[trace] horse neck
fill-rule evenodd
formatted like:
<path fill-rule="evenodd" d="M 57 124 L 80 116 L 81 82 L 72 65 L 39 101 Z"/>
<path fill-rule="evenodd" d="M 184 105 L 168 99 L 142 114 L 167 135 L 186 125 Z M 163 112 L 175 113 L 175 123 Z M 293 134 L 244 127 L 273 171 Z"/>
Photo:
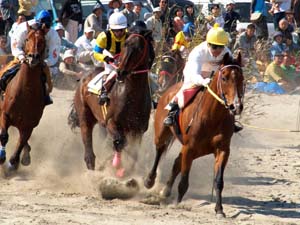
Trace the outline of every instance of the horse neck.
<path fill-rule="evenodd" d="M 33 67 L 31 67 L 27 64 L 26 63 L 22 63 L 19 72 L 19 78 L 22 79 L 22 83 L 23 83 L 27 86 L 33 86 L 37 84 L 37 83 L 41 83 L 41 79 L 40 76 L 42 73 L 41 63 Z"/>

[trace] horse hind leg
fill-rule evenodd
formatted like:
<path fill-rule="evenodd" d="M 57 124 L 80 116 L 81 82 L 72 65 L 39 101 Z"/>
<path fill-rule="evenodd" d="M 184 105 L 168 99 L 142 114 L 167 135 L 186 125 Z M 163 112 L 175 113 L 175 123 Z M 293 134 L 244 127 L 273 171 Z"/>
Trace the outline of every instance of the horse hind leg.
<path fill-rule="evenodd" d="M 225 213 L 223 212 L 222 199 L 222 191 L 224 186 L 224 182 L 223 178 L 226 165 L 228 160 L 229 154 L 229 150 L 225 151 L 218 151 L 218 152 L 216 156 L 214 168 L 214 172 L 215 176 L 214 177 L 214 186 L 216 193 L 216 202 L 215 211 L 217 215 L 217 217 L 223 218 L 225 217 Z"/>

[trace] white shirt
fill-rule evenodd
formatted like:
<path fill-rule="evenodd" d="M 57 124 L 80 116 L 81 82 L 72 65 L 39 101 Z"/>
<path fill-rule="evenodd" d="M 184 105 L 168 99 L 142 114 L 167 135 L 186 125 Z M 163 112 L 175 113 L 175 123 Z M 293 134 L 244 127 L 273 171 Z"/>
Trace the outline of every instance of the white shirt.
<path fill-rule="evenodd" d="M 58 35 L 58 33 L 53 29 L 51 27 L 45 36 L 46 44 L 46 50 L 45 48 L 46 53 L 46 57 L 45 62 L 49 67 L 55 65 L 57 62 L 59 57 L 61 41 Z M 19 25 L 17 30 L 13 33 L 11 43 L 11 47 L 13 56 L 17 57 L 19 60 L 25 57 L 25 53 L 23 50 L 24 45 L 27 37 L 27 26 L 26 22 L 24 22 Z M 36 23 L 35 19 L 27 21 L 30 26 Z"/>
<path fill-rule="evenodd" d="M 191 52 L 189 56 L 183 72 L 184 76 L 184 82 L 185 84 L 190 83 L 197 85 L 202 85 L 203 78 L 209 78 L 210 75 L 212 71 L 216 71 L 218 68 L 224 56 L 227 52 L 231 54 L 230 50 L 226 47 L 223 50 L 219 56 L 215 57 L 212 54 L 208 46 L 208 43 L 205 41 L 200 44 L 194 48 Z"/>
<path fill-rule="evenodd" d="M 93 51 L 92 41 L 86 38 L 88 37 L 84 36 L 86 35 L 84 34 L 78 38 L 75 43 L 74 43 L 77 48 L 78 48 L 77 53 L 80 53 L 84 51 Z"/>

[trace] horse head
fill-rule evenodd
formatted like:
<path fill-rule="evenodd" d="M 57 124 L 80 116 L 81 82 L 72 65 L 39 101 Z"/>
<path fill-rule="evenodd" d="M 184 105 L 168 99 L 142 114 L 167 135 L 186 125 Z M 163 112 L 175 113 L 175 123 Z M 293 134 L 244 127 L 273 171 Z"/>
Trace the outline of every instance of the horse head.
<path fill-rule="evenodd" d="M 121 81 L 126 77 L 131 74 L 136 74 L 147 73 L 148 71 L 148 43 L 144 37 L 143 35 L 134 33 L 129 36 L 126 41 L 123 49 L 122 49 L 120 62 L 118 68 L 118 76 L 116 80 Z"/>
<path fill-rule="evenodd" d="M 183 59 L 179 50 L 171 50 L 173 51 L 169 51 L 162 56 L 161 63 L 161 67 L 159 73 L 158 81 L 159 87 L 159 92 L 162 93 L 168 88 L 177 82 L 181 80 L 182 76 L 182 74 L 185 63 L 184 59 Z"/>
<path fill-rule="evenodd" d="M 43 62 L 45 49 L 46 45 L 45 37 L 45 33 L 43 29 L 41 27 L 37 26 L 29 26 L 27 22 L 27 35 L 24 48 L 26 56 L 26 61 L 30 67 L 33 67 Z"/>
<path fill-rule="evenodd" d="M 219 69 L 216 73 L 213 83 L 217 86 L 217 92 L 223 101 L 226 108 L 234 115 L 238 115 L 242 112 L 243 108 L 244 84 L 244 79 L 242 69 L 241 67 L 242 63 L 242 58 L 240 52 L 235 60 L 227 52 L 224 56 Z"/>

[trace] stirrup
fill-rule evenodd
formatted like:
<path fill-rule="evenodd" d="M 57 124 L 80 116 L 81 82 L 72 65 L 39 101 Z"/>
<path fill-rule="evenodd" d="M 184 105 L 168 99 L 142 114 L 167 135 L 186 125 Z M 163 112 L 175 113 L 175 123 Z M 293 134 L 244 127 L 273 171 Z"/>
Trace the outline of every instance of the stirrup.
<path fill-rule="evenodd" d="M 97 102 L 101 105 L 104 105 L 106 103 L 108 105 L 110 101 L 110 100 L 106 92 L 103 92 L 99 97 L 99 101 Z"/>
<path fill-rule="evenodd" d="M 172 126 L 174 123 L 174 116 L 172 115 L 168 115 L 164 120 L 164 125 L 167 126 Z"/>
<path fill-rule="evenodd" d="M 51 97 L 49 96 L 51 95 L 47 95 L 46 97 L 45 95 L 45 106 L 53 104 L 53 101 Z"/>

